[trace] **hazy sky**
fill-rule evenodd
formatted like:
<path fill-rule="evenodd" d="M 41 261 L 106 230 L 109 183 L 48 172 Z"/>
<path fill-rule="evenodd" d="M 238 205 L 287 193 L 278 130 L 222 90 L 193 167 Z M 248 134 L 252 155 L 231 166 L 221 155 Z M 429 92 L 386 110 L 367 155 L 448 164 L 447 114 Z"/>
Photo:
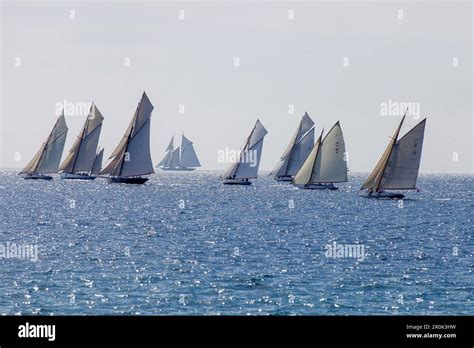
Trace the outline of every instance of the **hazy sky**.
<path fill-rule="evenodd" d="M 122 136 L 133 114 L 142 92 L 146 91 L 155 108 L 152 119 L 151 144 L 154 164 L 160 160 L 173 133 L 177 135 L 183 131 L 193 142 L 204 169 L 224 169 L 228 164 L 217 162 L 217 150 L 240 147 L 258 117 L 269 132 L 264 141 L 261 170 L 270 170 L 277 162 L 293 134 L 302 115 L 306 110 L 315 122 L 317 135 L 323 126 L 327 131 L 339 119 L 344 133 L 351 171 L 370 171 L 384 150 L 401 116 L 382 114 L 381 105 L 387 103 L 414 102 L 420 109 L 420 117 L 428 117 L 421 167 L 422 172 L 473 172 L 472 4 L 468 2 L 388 2 L 241 2 L 235 1 L 149 2 L 2 2 L 0 167 L 22 167 L 30 160 L 50 131 L 55 121 L 57 103 L 85 103 L 94 101 L 105 118 L 100 144 L 109 156 Z M 85 116 L 69 114 L 66 118 L 69 128 L 64 157 L 82 126 Z M 420 120 L 409 117 L 403 132 Z"/>

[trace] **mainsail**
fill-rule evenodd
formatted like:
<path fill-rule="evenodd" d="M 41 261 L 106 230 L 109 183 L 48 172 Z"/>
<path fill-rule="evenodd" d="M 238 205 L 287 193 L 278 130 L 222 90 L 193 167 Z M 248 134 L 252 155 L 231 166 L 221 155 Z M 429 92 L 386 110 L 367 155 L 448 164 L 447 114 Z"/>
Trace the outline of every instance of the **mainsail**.
<path fill-rule="evenodd" d="M 179 147 L 175 149 L 174 149 L 172 153 L 171 163 L 171 167 L 174 168 L 175 168 L 179 167 L 180 161 L 180 149 Z"/>
<path fill-rule="evenodd" d="M 264 137 L 268 133 L 259 120 L 258 119 L 254 127 L 241 150 L 239 161 L 232 163 L 229 168 L 220 176 L 225 179 L 244 179 L 257 178 L 258 169 L 261 157 Z"/>
<path fill-rule="evenodd" d="M 68 155 L 61 165 L 59 170 L 67 173 L 92 172 L 92 171 L 96 157 L 97 148 L 102 126 L 102 123 L 104 119 L 97 107 L 92 103 L 91 108 L 85 123 L 77 139 L 73 145 Z"/>
<path fill-rule="evenodd" d="M 426 119 L 424 119 L 397 141 L 399 133 L 405 117 L 402 120 L 388 146 L 375 168 L 369 176 L 362 188 L 375 192 L 385 189 L 415 189 L 420 164 Z"/>
<path fill-rule="evenodd" d="M 306 112 L 302 118 L 298 127 L 287 148 L 281 157 L 279 162 L 270 173 L 270 175 L 281 176 L 294 176 L 299 170 L 309 155 L 313 147 L 314 139 L 314 123 Z"/>
<path fill-rule="evenodd" d="M 144 92 L 129 126 L 122 139 L 110 157 L 110 163 L 102 170 L 100 174 L 108 174 L 117 177 L 129 177 L 150 174 L 154 172 L 150 152 L 150 130 L 151 114 L 154 108 L 147 96 Z"/>
<path fill-rule="evenodd" d="M 183 167 L 200 167 L 201 165 L 198 159 L 195 151 L 193 145 L 193 143 L 187 138 L 186 138 L 183 133 L 182 138 L 181 151 L 180 162 L 180 166 Z"/>
<path fill-rule="evenodd" d="M 395 132 L 382 156 L 377 164 L 361 188 L 367 189 L 371 191 L 378 191 L 381 179 L 387 163 L 393 148 L 396 142 L 405 117 L 404 116 Z"/>
<path fill-rule="evenodd" d="M 347 182 L 347 164 L 345 156 L 345 144 L 339 120 L 331 129 L 321 141 L 322 134 L 318 139 L 311 152 L 301 169 L 296 175 L 294 179 L 294 184 L 299 185 L 306 185 L 314 183 L 326 183 Z"/>
<path fill-rule="evenodd" d="M 57 172 L 58 168 L 64 148 L 66 138 L 68 129 L 65 120 L 64 111 L 58 118 L 50 134 L 39 150 L 33 158 L 19 174 L 35 173 L 40 174 L 53 173 Z"/>

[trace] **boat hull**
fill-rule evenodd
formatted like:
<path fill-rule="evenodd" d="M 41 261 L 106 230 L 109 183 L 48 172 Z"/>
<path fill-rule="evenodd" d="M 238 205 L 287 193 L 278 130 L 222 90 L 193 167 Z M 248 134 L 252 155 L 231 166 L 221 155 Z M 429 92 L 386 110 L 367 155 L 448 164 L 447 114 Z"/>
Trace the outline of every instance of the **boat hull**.
<path fill-rule="evenodd" d="M 96 177 L 94 176 L 89 175 L 85 174 L 64 173 L 61 174 L 61 179 L 68 180 L 72 179 L 85 180 L 95 180 Z"/>
<path fill-rule="evenodd" d="M 115 183 L 134 184 L 143 184 L 149 180 L 148 178 L 140 177 L 111 177 L 108 182 Z"/>
<path fill-rule="evenodd" d="M 332 184 L 314 183 L 316 184 L 300 185 L 295 185 L 298 187 L 302 189 L 317 190 L 335 190 L 339 189 L 331 183 Z"/>
<path fill-rule="evenodd" d="M 290 176 L 275 176 L 274 180 L 279 181 L 285 182 L 292 181 L 293 178 Z"/>
<path fill-rule="evenodd" d="M 25 180 L 52 180 L 53 178 L 52 176 L 40 174 L 32 174 L 24 177 Z"/>
<path fill-rule="evenodd" d="M 193 171 L 197 168 L 166 168 L 160 167 L 158 168 L 164 171 Z"/>
<path fill-rule="evenodd" d="M 390 192 L 382 191 L 369 193 L 367 190 L 359 190 L 358 195 L 365 198 L 387 199 L 402 199 L 406 196 L 405 195 L 395 192 Z"/>
<path fill-rule="evenodd" d="M 224 185 L 251 185 L 251 182 L 247 180 L 241 179 L 225 179 L 223 182 Z"/>

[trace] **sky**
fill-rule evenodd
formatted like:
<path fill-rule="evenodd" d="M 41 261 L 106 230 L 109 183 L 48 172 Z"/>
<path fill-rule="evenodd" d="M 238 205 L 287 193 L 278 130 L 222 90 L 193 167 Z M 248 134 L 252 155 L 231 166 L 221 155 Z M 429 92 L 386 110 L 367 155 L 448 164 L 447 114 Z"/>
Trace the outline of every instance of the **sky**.
<path fill-rule="evenodd" d="M 316 135 L 340 120 L 349 157 L 348 168 L 353 172 L 369 172 L 375 166 L 400 120 L 406 102 L 411 106 L 402 134 L 427 116 L 427 123 L 420 171 L 427 173 L 474 173 L 472 59 L 473 5 L 468 2 L 376 2 L 340 1 L 336 2 L 244 1 L 167 1 L 47 2 L 3 1 L 1 5 L 0 168 L 21 168 L 31 159 L 54 125 L 58 107 L 67 106 L 73 111 L 66 116 L 69 131 L 63 158 L 76 138 L 85 120 L 80 108 L 93 100 L 105 118 L 100 143 L 108 157 L 124 134 L 144 90 L 154 105 L 151 129 L 151 149 L 154 165 L 160 161 L 173 134 L 177 139 L 182 132 L 193 142 L 203 170 L 224 170 L 227 164 L 218 162 L 218 151 L 226 148 L 239 149 L 258 118 L 268 131 L 264 144 L 260 170 L 270 170 L 278 161 L 295 131 L 302 115 L 307 111 L 316 124 Z"/>

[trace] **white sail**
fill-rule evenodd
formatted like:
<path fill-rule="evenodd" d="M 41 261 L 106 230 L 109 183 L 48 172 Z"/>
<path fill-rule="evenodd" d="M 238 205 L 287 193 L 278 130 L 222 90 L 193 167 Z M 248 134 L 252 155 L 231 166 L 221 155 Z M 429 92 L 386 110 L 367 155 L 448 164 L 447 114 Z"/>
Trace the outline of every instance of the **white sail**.
<path fill-rule="evenodd" d="M 171 151 L 169 150 L 173 151 L 174 147 L 174 135 L 171 139 L 170 143 L 169 144 L 165 150 L 166 151 Z"/>
<path fill-rule="evenodd" d="M 150 137 L 150 118 L 142 126 L 142 127 L 130 141 L 126 151 L 120 176 L 126 177 L 143 175 L 152 173 L 154 172 L 151 158 L 149 141 Z"/>
<path fill-rule="evenodd" d="M 246 141 L 241 151 L 239 161 L 231 164 L 221 177 L 229 179 L 248 179 L 257 177 L 263 146 L 263 141 L 266 134 L 268 133 L 258 119 L 252 131 Z"/>
<path fill-rule="evenodd" d="M 94 162 L 91 173 L 93 175 L 98 175 L 100 172 L 102 165 L 104 150 L 104 148 L 102 148 L 96 156 Z"/>
<path fill-rule="evenodd" d="M 180 166 L 189 168 L 196 167 L 200 167 L 201 165 L 198 159 L 195 151 L 193 145 L 193 143 L 183 135 L 182 134 L 181 155 Z"/>
<path fill-rule="evenodd" d="M 280 161 L 271 172 L 270 175 L 283 176 L 292 176 L 296 174 L 303 164 L 311 151 L 314 143 L 314 123 L 306 112 L 301 120 L 297 129 L 288 146 L 281 157 Z"/>
<path fill-rule="evenodd" d="M 300 140 L 296 143 L 292 153 L 291 159 L 290 160 L 286 171 L 286 175 L 293 176 L 297 173 L 309 155 L 314 145 L 314 127 L 302 136 Z"/>
<path fill-rule="evenodd" d="M 347 182 L 347 163 L 344 156 L 345 150 L 345 145 L 342 130 L 338 121 L 330 130 L 322 141 L 313 169 L 312 175 L 310 181 L 312 183 L 324 183 Z"/>
<path fill-rule="evenodd" d="M 283 175 L 283 166 L 286 166 L 286 161 L 284 160 L 280 160 L 277 164 L 272 170 L 269 175 Z"/>
<path fill-rule="evenodd" d="M 150 131 L 151 113 L 154 108 L 144 91 L 133 118 L 123 138 L 111 156 L 111 161 L 101 172 L 101 174 L 109 174 L 113 176 L 119 176 L 126 177 L 143 175 L 153 173 L 153 169 L 150 151 Z"/>
<path fill-rule="evenodd" d="M 171 161 L 172 151 L 167 151 L 165 156 L 157 165 L 157 166 L 161 166 L 168 167 L 171 165 Z"/>
<path fill-rule="evenodd" d="M 421 158 L 426 119 L 424 119 L 397 141 L 389 158 L 379 186 L 383 189 L 415 189 Z"/>
<path fill-rule="evenodd" d="M 100 112 L 93 102 L 91 109 L 84 125 L 76 141 L 72 147 L 68 155 L 61 165 L 59 170 L 69 173 L 86 172 L 91 172 L 96 157 L 97 147 L 101 131 L 103 119 L 104 119 Z"/>
<path fill-rule="evenodd" d="M 44 174 L 57 172 L 61 158 L 63 152 L 68 129 L 65 120 L 64 114 L 61 114 L 58 118 L 53 129 L 45 142 L 41 147 L 34 157 L 20 173 L 20 174 L 33 173 Z"/>
<path fill-rule="evenodd" d="M 398 138 L 399 133 L 405 118 L 405 115 L 401 121 L 389 143 L 382 156 L 379 160 L 377 164 L 364 183 L 361 189 L 366 189 L 374 192 L 378 191 L 380 187 L 380 183 L 388 161 L 391 154 L 394 146 Z"/>
<path fill-rule="evenodd" d="M 169 144 L 166 149 L 165 148 L 166 153 L 162 160 L 156 166 L 171 167 L 172 158 L 172 154 L 174 149 L 174 137 L 173 135 Z"/>
<path fill-rule="evenodd" d="M 313 147 L 312 150 L 304 163 L 298 172 L 293 179 L 293 183 L 296 185 L 305 185 L 310 184 L 314 166 L 316 161 L 319 150 L 320 150 L 321 136 L 320 136 Z"/>
<path fill-rule="evenodd" d="M 234 175 L 234 179 L 242 179 L 257 178 L 257 175 L 261 157 L 263 145 L 263 137 L 261 141 L 257 142 L 250 150 L 245 153 L 249 154 L 252 150 L 254 155 L 252 157 L 248 157 L 248 161 L 242 161 L 236 170 Z"/>

